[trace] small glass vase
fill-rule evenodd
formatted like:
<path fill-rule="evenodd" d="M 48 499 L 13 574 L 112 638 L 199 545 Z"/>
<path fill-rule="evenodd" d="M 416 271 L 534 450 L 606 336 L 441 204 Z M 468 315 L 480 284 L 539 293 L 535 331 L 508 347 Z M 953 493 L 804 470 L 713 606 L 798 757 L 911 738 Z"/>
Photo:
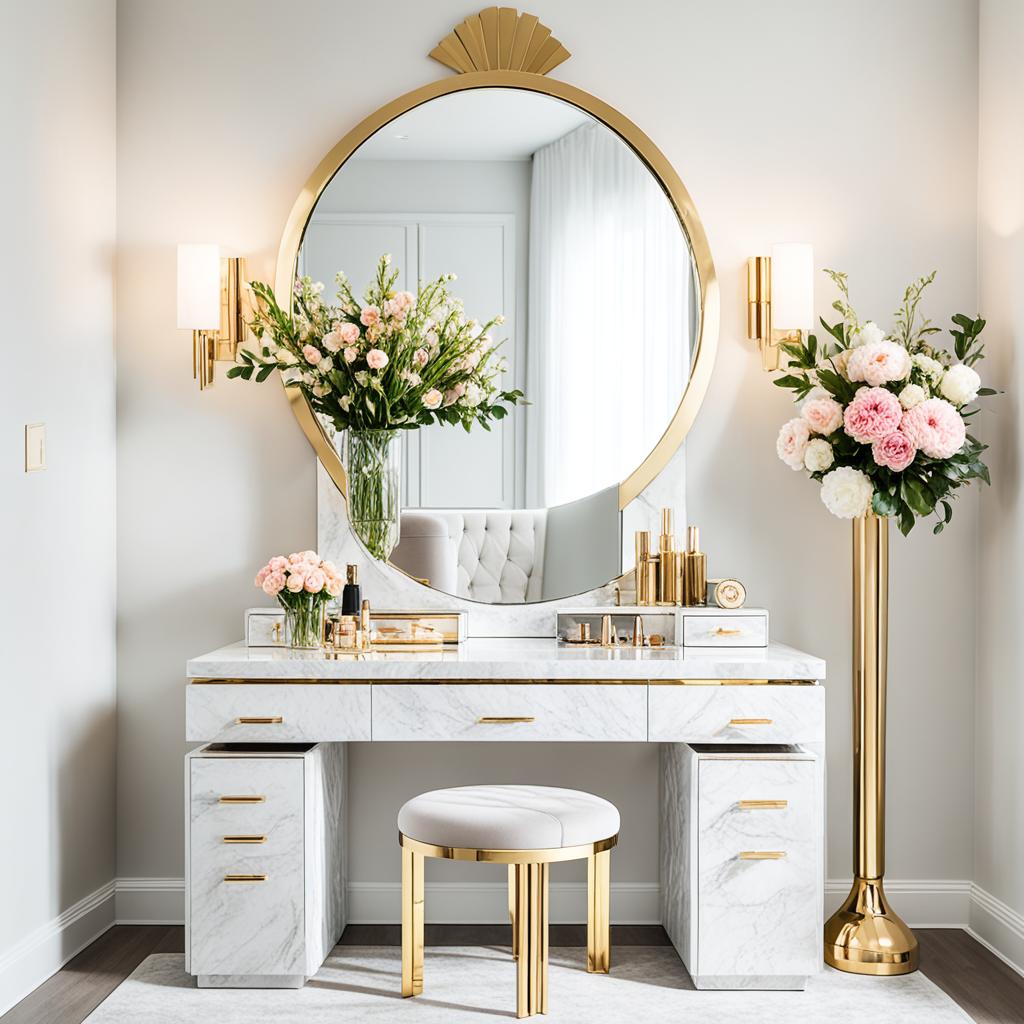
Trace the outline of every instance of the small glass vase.
<path fill-rule="evenodd" d="M 285 628 L 288 645 L 293 649 L 304 650 L 319 649 L 322 645 L 325 609 L 327 602 L 321 594 L 303 594 L 289 595 L 288 601 L 280 601 L 285 614 Z"/>
<path fill-rule="evenodd" d="M 352 528 L 370 553 L 380 561 L 387 561 L 399 541 L 400 531 L 402 453 L 401 430 L 347 430 L 344 435 L 342 457 L 347 476 L 349 518 Z"/>

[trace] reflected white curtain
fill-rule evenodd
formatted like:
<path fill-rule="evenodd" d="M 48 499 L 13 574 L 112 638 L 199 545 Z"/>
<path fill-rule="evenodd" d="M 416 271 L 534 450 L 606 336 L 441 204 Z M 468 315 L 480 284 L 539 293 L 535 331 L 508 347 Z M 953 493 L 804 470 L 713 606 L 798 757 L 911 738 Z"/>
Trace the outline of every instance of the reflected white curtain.
<path fill-rule="evenodd" d="M 588 123 L 535 153 L 533 159 L 530 228 L 528 350 L 526 496 L 528 507 L 552 506 L 587 495 L 623 479 L 648 454 L 672 418 L 689 374 L 691 334 L 695 313 L 689 248 L 671 204 L 650 172 L 628 147 L 603 126 Z"/>

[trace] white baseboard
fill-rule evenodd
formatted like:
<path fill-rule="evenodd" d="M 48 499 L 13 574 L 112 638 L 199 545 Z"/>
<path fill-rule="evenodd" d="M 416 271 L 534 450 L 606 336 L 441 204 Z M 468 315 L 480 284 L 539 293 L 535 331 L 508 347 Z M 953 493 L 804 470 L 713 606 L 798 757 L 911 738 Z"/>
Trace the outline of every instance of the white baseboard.
<path fill-rule="evenodd" d="M 968 932 L 1014 970 L 1024 977 L 1024 916 L 979 886 L 973 884 L 972 889 Z"/>
<path fill-rule="evenodd" d="M 0 956 L 0 1016 L 45 981 L 78 953 L 111 927 L 114 922 L 115 886 L 113 880 L 91 893 L 48 922 L 42 925 Z"/>
<path fill-rule="evenodd" d="M 117 924 L 184 924 L 185 887 L 184 878 L 118 878 L 115 882 L 115 918 Z"/>
<path fill-rule="evenodd" d="M 972 883 L 966 880 L 919 880 L 885 879 L 884 890 L 897 914 L 912 928 L 930 927 L 935 928 L 947 927 L 966 928 L 970 919 Z M 851 880 L 828 879 L 825 889 L 825 919 L 838 907 L 850 891 Z"/>

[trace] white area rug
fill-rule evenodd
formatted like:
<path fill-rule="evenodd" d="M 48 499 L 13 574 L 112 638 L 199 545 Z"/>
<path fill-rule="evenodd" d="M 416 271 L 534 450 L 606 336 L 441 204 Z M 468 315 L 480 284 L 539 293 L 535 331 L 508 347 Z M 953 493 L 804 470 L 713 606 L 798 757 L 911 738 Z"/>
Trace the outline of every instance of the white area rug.
<path fill-rule="evenodd" d="M 515 968 L 506 947 L 427 947 L 423 995 L 409 1000 L 400 997 L 400 949 L 395 947 L 338 947 L 314 978 L 302 990 L 197 990 L 180 954 L 153 954 L 89 1016 L 87 1024 L 322 1024 L 353 1022 L 408 1022 L 416 1024 L 473 1024 L 515 1017 Z M 685 1024 L 859 1024 L 869 1021 L 897 1024 L 961 1024 L 972 1019 L 921 973 L 888 979 L 865 978 L 826 969 L 801 992 L 696 992 L 672 947 L 620 947 L 613 950 L 612 974 L 606 976 L 586 974 L 583 949 L 552 948 L 549 963 L 549 1014 L 536 1019 L 557 1024 L 597 1024 L 602 1021 Z"/>

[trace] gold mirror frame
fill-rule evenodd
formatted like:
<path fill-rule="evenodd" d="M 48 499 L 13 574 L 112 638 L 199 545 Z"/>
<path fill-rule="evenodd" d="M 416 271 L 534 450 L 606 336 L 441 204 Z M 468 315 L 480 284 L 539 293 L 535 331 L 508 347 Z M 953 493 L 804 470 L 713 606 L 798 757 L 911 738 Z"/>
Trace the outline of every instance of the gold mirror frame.
<path fill-rule="evenodd" d="M 319 198 L 337 172 L 363 143 L 394 119 L 435 98 L 472 89 L 499 88 L 516 89 L 548 95 L 576 106 L 616 133 L 646 165 L 668 195 L 688 239 L 698 275 L 700 294 L 700 323 L 690 377 L 675 414 L 654 448 L 618 487 L 620 510 L 639 495 L 663 469 L 688 433 L 705 396 L 712 372 L 719 327 L 719 292 L 709 245 L 692 199 L 669 160 L 644 132 L 617 110 L 583 90 L 539 74 L 520 71 L 492 70 L 464 73 L 420 87 L 384 105 L 347 133 L 316 167 L 293 206 L 282 237 L 277 260 L 275 294 L 291 296 L 298 257 L 305 232 Z M 346 474 L 339 454 L 298 387 L 285 387 L 291 409 L 325 469 L 347 502 Z"/>

